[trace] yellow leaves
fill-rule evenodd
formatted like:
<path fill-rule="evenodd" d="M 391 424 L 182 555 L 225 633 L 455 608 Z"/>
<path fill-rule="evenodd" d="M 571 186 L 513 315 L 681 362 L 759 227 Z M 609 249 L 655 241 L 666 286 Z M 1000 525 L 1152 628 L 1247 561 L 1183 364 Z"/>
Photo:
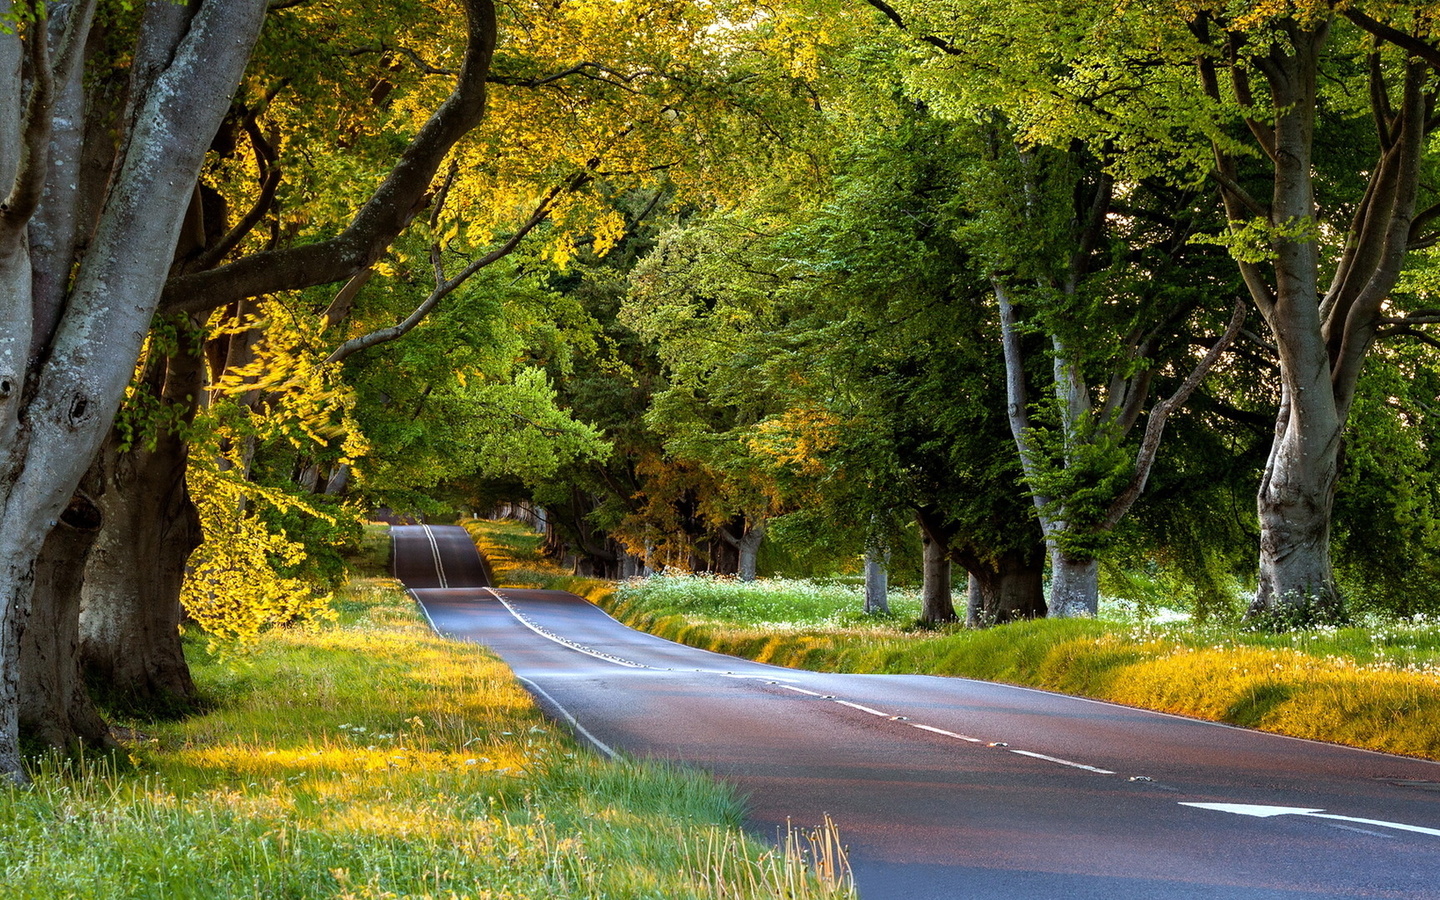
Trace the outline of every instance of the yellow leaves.
<path fill-rule="evenodd" d="M 825 468 L 820 456 L 835 447 L 840 421 L 833 413 L 819 406 L 808 405 L 790 408 L 778 416 L 769 418 L 757 424 L 745 441 L 749 449 L 758 456 L 770 459 L 777 466 L 793 468 L 803 475 L 810 476 L 823 474 Z"/>
<path fill-rule="evenodd" d="M 1234 25 L 1238 30 L 1251 30 L 1285 18 L 1293 19 L 1304 27 L 1311 28 L 1318 22 L 1329 17 L 1332 13 L 1332 4 L 1326 0 L 1257 0 L 1250 4 L 1250 8 L 1235 18 Z"/>
<path fill-rule="evenodd" d="M 365 454 L 367 446 L 351 416 L 356 401 L 353 389 L 341 380 L 338 367 L 324 361 L 323 321 L 317 317 L 296 317 L 282 304 L 274 300 L 262 302 L 256 314 L 217 323 L 212 328 L 212 336 L 242 335 L 254 329 L 263 330 L 249 362 L 229 368 L 211 388 L 216 395 L 240 398 L 255 391 L 265 395 L 264 407 L 253 405 L 248 424 L 263 438 L 283 437 L 294 446 L 323 445 L 340 438 L 347 459 Z"/>
<path fill-rule="evenodd" d="M 269 491 L 232 473 L 222 472 L 214 457 L 202 451 L 190 462 L 189 483 L 197 504 L 206 540 L 192 555 L 180 599 L 186 611 L 207 633 L 248 647 L 266 630 L 279 625 L 306 624 L 335 617 L 330 607 L 331 594 L 316 592 L 307 582 L 278 574 L 277 567 L 295 566 L 306 558 L 303 546 L 269 529 L 254 511 L 255 499 L 295 506 L 301 505 L 277 491 Z"/>

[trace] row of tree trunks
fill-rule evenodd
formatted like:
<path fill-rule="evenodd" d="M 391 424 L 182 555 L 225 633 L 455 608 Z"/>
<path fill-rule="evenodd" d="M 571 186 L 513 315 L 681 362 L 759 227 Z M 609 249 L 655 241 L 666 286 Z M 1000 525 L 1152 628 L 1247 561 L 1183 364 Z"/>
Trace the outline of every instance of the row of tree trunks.
<path fill-rule="evenodd" d="M 953 599 L 952 562 L 960 564 L 969 574 L 965 622 L 968 626 L 981 627 L 1022 619 L 1041 617 L 1048 611 L 1043 588 L 1044 558 L 1038 533 L 1033 535 L 1030 547 L 983 554 L 970 547 L 954 546 L 957 534 L 936 509 L 917 510 L 916 518 L 922 537 L 923 571 L 921 623 L 940 624 L 959 620 Z M 1055 585 L 1052 574 L 1052 598 L 1049 606 L 1053 610 Z"/>

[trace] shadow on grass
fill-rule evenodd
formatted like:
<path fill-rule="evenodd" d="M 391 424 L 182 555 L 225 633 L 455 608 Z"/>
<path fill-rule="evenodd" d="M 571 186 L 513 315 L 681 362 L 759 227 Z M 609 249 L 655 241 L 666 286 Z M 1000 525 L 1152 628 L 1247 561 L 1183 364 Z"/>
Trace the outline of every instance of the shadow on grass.
<path fill-rule="evenodd" d="M 1294 686 L 1272 682 L 1255 686 L 1251 692 L 1228 707 L 1223 717 L 1223 721 L 1240 726 L 1255 728 L 1260 727 L 1267 716 L 1280 705 L 1290 699 L 1294 692 Z"/>

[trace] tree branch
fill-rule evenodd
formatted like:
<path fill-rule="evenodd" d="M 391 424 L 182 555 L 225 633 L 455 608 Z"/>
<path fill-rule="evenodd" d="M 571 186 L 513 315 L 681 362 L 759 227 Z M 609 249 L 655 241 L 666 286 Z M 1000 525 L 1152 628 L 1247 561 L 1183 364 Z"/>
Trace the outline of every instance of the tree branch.
<path fill-rule="evenodd" d="M 51 71 L 46 20 L 38 14 L 26 26 L 24 31 L 25 67 L 30 75 L 31 87 L 21 126 L 21 145 L 17 169 L 8 195 L 0 204 L 0 229 L 14 232 L 23 228 L 38 207 L 43 195 L 48 168 L 48 150 L 52 125 L 51 110 L 54 99 L 54 75 Z"/>
<path fill-rule="evenodd" d="M 1210 174 L 1220 185 L 1223 190 L 1228 192 L 1242 205 L 1256 216 L 1269 222 L 1271 217 L 1271 211 L 1268 206 L 1257 200 L 1228 175 L 1223 172 L 1218 167 L 1210 169 Z"/>
<path fill-rule="evenodd" d="M 190 270 L 202 270 L 212 268 L 235 248 L 262 220 L 273 204 L 282 176 L 278 163 L 278 155 L 260 131 L 253 114 L 247 116 L 244 128 L 251 141 L 258 169 L 261 174 L 258 195 L 247 212 L 214 246 L 207 249 L 191 263 Z"/>
<path fill-rule="evenodd" d="M 205 312 L 245 298 L 348 279 L 377 260 L 419 211 L 436 173 L 456 143 L 483 119 L 487 104 L 486 81 L 495 52 L 496 24 L 493 0 L 464 0 L 468 26 L 467 50 L 455 88 L 409 144 L 384 182 L 376 189 L 341 234 L 310 244 L 258 252 L 211 270 L 180 275 L 167 282 L 162 299 L 162 311 Z"/>
<path fill-rule="evenodd" d="M 1379 52 L 1371 52 L 1367 57 L 1369 72 L 1368 80 L 1372 117 L 1382 151 L 1388 151 L 1394 142 L 1393 123 L 1393 110 L 1390 103 Z"/>
<path fill-rule="evenodd" d="M 1122 519 L 1143 491 L 1154 463 L 1169 414 L 1182 406 L 1239 334 L 1247 313 L 1247 304 L 1240 300 L 1224 333 L 1175 392 L 1152 408 L 1137 456 L 1134 475 L 1128 485 L 1111 503 L 1101 530 L 1110 530 Z"/>
<path fill-rule="evenodd" d="M 1378 38 L 1388 41 L 1429 64 L 1432 68 L 1440 69 L 1440 49 L 1422 40 L 1376 20 L 1355 8 L 1348 8 L 1340 13 L 1351 22 Z"/>
<path fill-rule="evenodd" d="M 440 281 L 431 293 L 405 320 L 392 326 L 376 330 L 344 342 L 327 357 L 326 363 L 338 363 L 357 352 L 401 337 L 418 325 L 442 300 L 476 273 L 512 252 L 526 236 L 547 217 L 554 200 L 574 184 L 573 180 L 551 190 L 539 203 L 528 220 L 508 239 L 498 247 L 467 265 L 461 272 L 451 279 Z"/>
<path fill-rule="evenodd" d="M 863 0 L 868 4 L 883 14 L 900 30 L 909 34 L 913 34 L 897 11 L 882 0 Z M 913 35 L 916 39 L 935 47 L 948 55 L 957 56 L 963 55 L 963 51 L 944 39 L 933 35 Z"/>
<path fill-rule="evenodd" d="M 1440 349 L 1440 341 L 1424 332 L 1411 328 L 1392 327 L 1377 329 L 1376 334 L 1377 339 L 1396 337 L 1407 337 L 1415 339 L 1429 346 Z"/>

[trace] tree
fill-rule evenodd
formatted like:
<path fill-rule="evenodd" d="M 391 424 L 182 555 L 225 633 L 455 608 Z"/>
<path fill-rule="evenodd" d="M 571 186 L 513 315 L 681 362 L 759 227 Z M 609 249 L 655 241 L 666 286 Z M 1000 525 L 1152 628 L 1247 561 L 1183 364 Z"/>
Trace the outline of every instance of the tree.
<path fill-rule="evenodd" d="M 17 780 L 24 779 L 18 752 L 17 714 L 21 689 L 20 650 L 41 551 L 48 534 L 71 499 L 102 440 L 129 381 L 169 269 L 169 249 L 175 246 L 207 147 L 228 107 L 268 6 L 263 0 L 208 1 L 186 7 L 157 2 L 148 6 L 135 45 L 127 107 L 119 119 L 115 175 L 92 196 L 81 194 L 72 130 L 81 128 L 86 53 L 94 11 L 94 2 L 52 5 L 5 0 L 0 10 L 7 25 L 0 46 L 0 182 L 6 194 L 0 218 L 0 319 L 8 323 L 0 339 L 0 672 L 0 771 Z M 79 210 L 99 211 L 79 253 Z"/>
<path fill-rule="evenodd" d="M 1098 3 L 1060 9 L 1001 2 L 894 7 L 870 3 L 932 50 L 912 74 L 912 89 L 958 115 L 999 108 L 1015 126 L 1021 145 L 1067 149 L 1082 141 L 1120 182 L 1159 177 L 1180 185 L 1210 184 L 1229 224 L 1214 238 L 1228 247 L 1248 295 L 1275 341 L 1280 405 L 1272 448 L 1257 496 L 1261 574 L 1251 614 L 1284 608 L 1286 617 L 1336 617 L 1342 608 L 1331 565 L 1331 524 L 1344 430 L 1365 360 L 1379 337 L 1408 333 L 1435 320 L 1431 310 L 1410 305 L 1394 291 L 1410 252 L 1433 245 L 1437 209 L 1421 175 L 1432 165 L 1428 143 L 1439 53 L 1425 9 L 1397 3 L 1195 3 L 1172 9 Z"/>
<path fill-rule="evenodd" d="M 84 440 L 45 444 L 31 415 L 43 409 L 63 432 L 95 419 L 102 437 L 128 381 L 153 310 L 201 319 L 218 310 L 235 322 L 251 322 L 258 298 L 340 282 L 346 286 L 321 304 L 324 322 L 343 329 L 331 363 L 410 332 L 466 280 L 511 252 L 549 219 L 549 255 L 562 261 L 584 233 L 603 249 L 617 226 L 609 201 L 616 182 L 674 177 L 692 159 L 696 178 L 759 120 L 750 77 L 717 64 L 736 53 L 745 29 L 714 30 L 718 10 L 682 4 L 567 4 L 523 13 L 527 27 L 513 30 L 497 58 L 497 13 L 489 0 L 456 0 L 463 17 L 441 0 L 396 4 L 383 40 L 347 7 L 280 4 L 239 94 L 240 72 L 195 63 L 215 34 L 211 19 L 240 12 L 151 4 L 133 55 L 125 48 L 126 22 L 85 35 L 85 27 L 53 28 L 62 78 L 51 79 L 40 4 L 16 4 L 18 30 L 1 41 L 13 98 L 33 84 L 29 113 L 15 100 L 0 131 L 0 177 L 17 173 L 5 222 L 5 283 L 37 285 L 34 378 L 19 366 L 2 371 L 3 438 L 24 442 L 3 464 L 22 466 L 33 440 L 73 464 L 96 449 Z M 367 280 L 388 277 L 385 256 L 411 227 L 422 232 L 435 284 L 401 320 L 357 333 L 348 315 Z M 61 476 L 41 503 L 25 485 L 7 489 L 21 505 L 12 517 L 15 557 L 13 609 L 22 610 L 40 537 L 75 487 L 65 472 L 32 455 L 31 473 Z M 169 590 L 95 593 L 86 615 L 172 616 L 177 597 Z M 257 340 L 253 327 L 210 344 L 211 379 L 247 365 Z M 195 514 L 183 492 L 177 503 L 153 507 L 154 516 L 111 515 L 109 522 L 143 521 L 148 534 L 159 535 Z M 49 339 L 96 342 L 99 329 L 118 332 L 100 380 L 93 353 L 76 369 L 70 343 L 59 353 Z M 697 144 L 692 108 L 736 113 Z M 511 124 L 462 145 L 493 103 Z M 117 154 L 135 156 L 134 190 L 107 175 Z M 65 127 L 48 181 L 41 175 L 52 119 Z M 116 72 L 134 107 L 117 126 L 105 118 L 115 108 Z M 90 5 L 56 3 L 57 22 L 89 23 Z M 128 287 L 119 306 L 76 299 L 122 282 Z M 150 481 L 137 477 L 109 485 L 115 504 L 134 503 L 123 492 Z M 170 644 L 155 656 L 184 667 L 172 629 L 157 629 Z M 454 37 L 422 52 L 437 20 L 455 27 Z M 124 219 L 145 208 L 162 213 L 147 232 Z M 29 329 L 6 336 L 7 360 L 32 341 Z M 252 35 L 266 9 L 253 6 L 238 35 Z M 228 45 L 219 62 L 243 67 L 248 57 Z M 338 95 L 362 99 L 345 107 L 314 106 Z M 7 612 L 5 638 L 13 646 L 20 622 Z M 117 652 L 112 641 L 91 643 L 100 657 Z M 135 58 L 129 77 L 110 62 Z M 19 765 L 2 745 L 0 767 Z M 12 305 L 28 309 L 31 288 L 25 290 Z M 64 377 L 47 388 L 41 368 Z M 196 178 L 208 147 L 212 152 L 203 180 Z M 157 303 L 147 297 L 154 284 L 164 285 Z M 179 103 L 193 77 L 196 97 Z M 81 220 L 104 210 L 97 227 Z"/>

